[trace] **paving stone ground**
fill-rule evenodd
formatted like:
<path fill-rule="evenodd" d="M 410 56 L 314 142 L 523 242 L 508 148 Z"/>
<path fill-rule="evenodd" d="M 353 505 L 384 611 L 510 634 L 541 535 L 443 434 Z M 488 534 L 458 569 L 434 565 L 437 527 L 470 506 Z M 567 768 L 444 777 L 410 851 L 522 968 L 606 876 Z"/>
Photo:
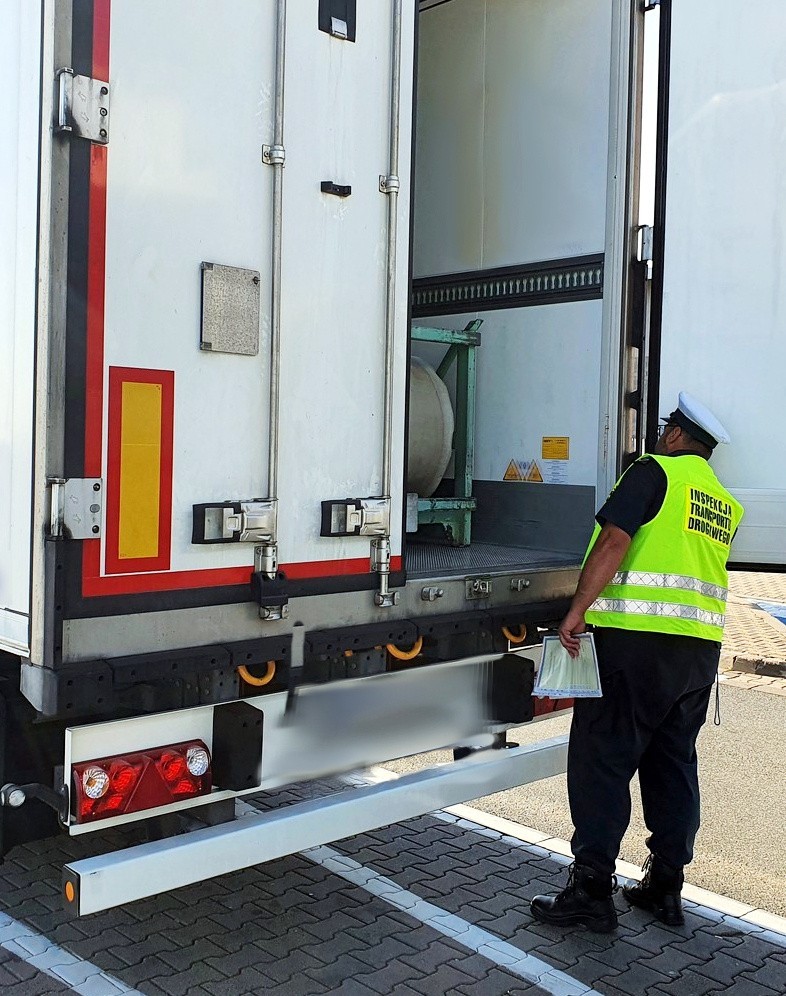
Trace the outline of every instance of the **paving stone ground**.
<path fill-rule="evenodd" d="M 80 957 L 125 985 L 150 996 L 263 993 L 422 994 L 541 994 L 543 990 L 430 926 L 300 854 L 86 918 L 73 920 L 62 911 L 59 890 L 62 863 L 96 851 L 96 839 L 59 837 L 13 850 L 0 869 L 0 910 L 73 955 Z M 603 996 L 734 994 L 738 996 L 782 996 L 786 991 L 786 938 L 691 904 L 684 928 L 666 928 L 617 899 L 621 927 L 613 937 L 580 930 L 565 932 L 531 921 L 527 902 L 539 892 L 556 890 L 565 880 L 566 859 L 447 814 L 425 817 L 344 840 L 333 849 L 445 911 L 563 972 Z M 4 995 L 73 991 L 0 947 L 0 987 Z M 258 805 L 290 804 L 337 787 L 320 782 L 262 798 Z M 114 832 L 100 838 L 101 849 L 139 840 L 137 831 Z"/>
<path fill-rule="evenodd" d="M 729 596 L 721 662 L 721 668 L 726 679 L 738 687 L 744 687 L 786 697 L 786 679 L 780 676 L 786 669 L 786 626 L 760 607 L 763 603 L 786 605 L 786 574 L 747 572 L 731 572 L 729 580 Z"/>
<path fill-rule="evenodd" d="M 0 867 L 0 991 L 11 996 L 77 992 L 90 996 L 110 996 L 130 989 L 152 996 L 339 993 L 354 996 L 381 994 L 542 994 L 542 989 L 444 933 L 300 854 L 75 921 L 61 909 L 60 880 L 63 863 L 140 840 L 138 829 L 79 838 L 60 837 L 14 849 Z M 687 904 L 685 927 L 667 928 L 616 898 L 621 928 L 611 937 L 580 930 L 565 932 L 531 921 L 527 903 L 536 893 L 554 891 L 565 881 L 567 858 L 442 813 L 361 835 L 335 845 L 335 850 L 467 924 L 467 938 L 477 927 L 604 996 L 783 996 L 786 992 L 786 937 L 696 904 Z M 735 669 L 735 659 L 786 660 L 786 628 L 757 606 L 760 601 L 786 604 L 786 575 L 736 574 L 732 576 L 729 615 L 722 665 L 727 682 L 769 694 L 786 695 L 786 680 Z M 260 798 L 259 808 L 289 805 L 336 788 L 336 784 L 313 783 Z"/>

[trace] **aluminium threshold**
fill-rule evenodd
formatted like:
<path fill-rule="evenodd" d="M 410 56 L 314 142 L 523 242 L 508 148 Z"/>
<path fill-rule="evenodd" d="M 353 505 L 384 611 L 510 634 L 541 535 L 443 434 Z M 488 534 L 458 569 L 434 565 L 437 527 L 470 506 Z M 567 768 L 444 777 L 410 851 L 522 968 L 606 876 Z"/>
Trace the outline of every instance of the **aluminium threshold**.
<path fill-rule="evenodd" d="M 464 759 L 378 783 L 266 812 L 242 816 L 235 821 L 69 863 L 63 868 L 63 883 L 67 909 L 75 915 L 91 914 L 318 846 L 565 772 L 567 753 L 567 737 L 559 737 L 536 744 L 504 750 L 485 750 Z"/>

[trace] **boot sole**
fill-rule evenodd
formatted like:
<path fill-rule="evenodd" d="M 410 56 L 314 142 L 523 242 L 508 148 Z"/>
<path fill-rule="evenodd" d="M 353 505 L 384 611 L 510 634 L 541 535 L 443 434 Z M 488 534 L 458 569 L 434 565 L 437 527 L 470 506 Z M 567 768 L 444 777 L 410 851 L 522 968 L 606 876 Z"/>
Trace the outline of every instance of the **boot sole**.
<path fill-rule="evenodd" d="M 576 914 L 571 916 L 555 918 L 548 917 L 536 908 L 531 907 L 530 911 L 533 917 L 540 922 L 555 926 L 562 926 L 583 925 L 592 932 L 605 933 L 610 933 L 617 929 L 618 923 L 617 917 L 594 918 L 581 914 Z"/>
<path fill-rule="evenodd" d="M 630 894 L 627 888 L 623 887 L 622 891 L 625 898 L 630 905 L 651 913 L 655 916 L 657 920 L 669 926 L 683 926 L 685 921 L 683 913 L 668 913 L 654 901 L 648 900 L 641 897 Z"/>

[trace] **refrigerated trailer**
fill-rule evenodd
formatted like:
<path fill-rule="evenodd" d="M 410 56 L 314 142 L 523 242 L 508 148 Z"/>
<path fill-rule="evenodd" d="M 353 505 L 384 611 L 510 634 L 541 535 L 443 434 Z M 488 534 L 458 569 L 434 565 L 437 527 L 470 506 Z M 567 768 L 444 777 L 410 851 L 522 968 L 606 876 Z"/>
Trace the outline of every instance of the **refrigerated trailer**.
<path fill-rule="evenodd" d="M 90 912 L 561 771 L 564 742 L 500 751 L 508 728 L 555 706 L 532 700 L 533 650 L 568 605 L 597 508 L 622 468 L 644 450 L 681 388 L 699 395 L 729 427 L 734 443 L 714 456 L 719 474 L 748 510 L 732 551 L 735 563 L 780 568 L 786 552 L 786 462 L 778 458 L 777 430 L 785 423 L 780 245 L 786 209 L 780 194 L 785 16 L 777 0 L 640 4 L 635 0 L 182 0 L 7 0 L 0 43 L 5 139 L 0 150 L 0 477 L 1 776 L 4 847 L 60 827 L 73 835 L 190 813 L 202 827 L 65 866 L 64 899 L 76 913 Z M 277 787 L 443 747 L 460 748 L 452 765 L 239 820 L 242 799 Z M 657 34 L 657 123 L 648 126 L 645 39 Z M 651 130 L 655 149 L 653 218 L 642 226 L 640 198 Z"/>

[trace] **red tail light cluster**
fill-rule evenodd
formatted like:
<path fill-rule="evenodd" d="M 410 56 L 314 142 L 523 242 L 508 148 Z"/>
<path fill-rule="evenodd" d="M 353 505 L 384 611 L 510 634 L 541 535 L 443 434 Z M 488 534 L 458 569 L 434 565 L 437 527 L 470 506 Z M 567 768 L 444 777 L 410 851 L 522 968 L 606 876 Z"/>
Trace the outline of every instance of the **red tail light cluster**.
<path fill-rule="evenodd" d="M 559 699 L 555 699 L 547 697 L 540 698 L 533 696 L 533 717 L 554 713 L 563 710 L 572 708 L 575 700 L 571 698 Z"/>
<path fill-rule="evenodd" d="M 74 794 L 74 811 L 78 824 L 150 809 L 186 799 L 210 793 L 212 786 L 211 756 L 203 741 L 196 740 L 141 752 L 98 759 L 73 765 Z"/>

